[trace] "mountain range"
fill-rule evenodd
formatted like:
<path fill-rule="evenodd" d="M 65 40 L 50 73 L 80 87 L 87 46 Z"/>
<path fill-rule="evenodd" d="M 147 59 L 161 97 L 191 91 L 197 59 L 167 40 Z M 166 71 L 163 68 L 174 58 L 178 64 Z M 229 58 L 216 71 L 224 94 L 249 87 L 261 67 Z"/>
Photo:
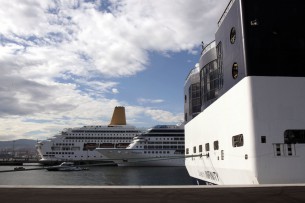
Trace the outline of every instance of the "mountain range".
<path fill-rule="evenodd" d="M 4 141 L 0 141 L 0 151 L 6 150 L 11 151 L 12 151 L 14 147 L 15 152 L 16 151 L 21 150 L 35 150 L 35 145 L 37 141 L 36 140 L 24 139 L 20 139 L 18 140 Z"/>

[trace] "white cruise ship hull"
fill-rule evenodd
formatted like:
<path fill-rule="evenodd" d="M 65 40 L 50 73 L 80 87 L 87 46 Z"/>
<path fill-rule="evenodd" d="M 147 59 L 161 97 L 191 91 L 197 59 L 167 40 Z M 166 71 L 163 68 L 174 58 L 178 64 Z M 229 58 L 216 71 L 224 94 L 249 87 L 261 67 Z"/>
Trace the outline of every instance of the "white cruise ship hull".
<path fill-rule="evenodd" d="M 184 155 L 182 154 L 175 154 L 175 150 L 166 150 L 166 154 L 160 153 L 163 150 L 159 150 L 157 155 L 155 150 L 154 154 L 143 153 L 146 151 L 147 153 L 147 150 L 137 149 L 117 149 L 113 148 L 113 149 L 98 148 L 97 147 L 96 151 L 100 152 L 103 158 L 109 161 L 113 161 L 115 163 L 119 166 L 185 166 L 185 162 Z"/>
<path fill-rule="evenodd" d="M 186 159 L 186 166 L 189 173 L 193 178 L 215 184 L 280 184 L 301 183 L 305 183 L 305 144 L 284 144 L 284 132 L 289 129 L 296 130 L 305 128 L 305 91 L 298 91 L 301 87 L 305 87 L 305 78 L 289 77 L 259 77 L 253 76 L 244 78 L 191 121 L 185 126 L 186 146 L 190 151 L 190 155 L 198 155 L 198 146 L 208 143 L 211 145 L 209 152 L 203 149 L 202 155 L 208 154 L 210 156 L 195 157 Z M 233 147 L 232 140 L 232 136 L 243 134 L 243 146 L 239 147 Z M 213 145 L 214 141 L 219 141 L 219 149 L 214 150 Z M 197 153 L 194 153 L 193 147 L 197 147 Z"/>

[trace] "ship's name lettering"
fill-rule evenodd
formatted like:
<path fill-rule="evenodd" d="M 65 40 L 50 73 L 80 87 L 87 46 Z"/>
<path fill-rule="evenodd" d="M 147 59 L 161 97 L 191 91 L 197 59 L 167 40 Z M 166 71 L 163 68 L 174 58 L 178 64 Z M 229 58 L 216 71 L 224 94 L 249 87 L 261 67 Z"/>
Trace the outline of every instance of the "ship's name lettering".
<path fill-rule="evenodd" d="M 199 176 L 204 177 L 204 178 L 216 181 L 219 181 L 219 176 L 217 172 L 207 171 L 198 171 Z"/>
<path fill-rule="evenodd" d="M 219 181 L 219 177 L 217 172 L 205 171 L 206 176 L 207 178 L 215 181 Z"/>

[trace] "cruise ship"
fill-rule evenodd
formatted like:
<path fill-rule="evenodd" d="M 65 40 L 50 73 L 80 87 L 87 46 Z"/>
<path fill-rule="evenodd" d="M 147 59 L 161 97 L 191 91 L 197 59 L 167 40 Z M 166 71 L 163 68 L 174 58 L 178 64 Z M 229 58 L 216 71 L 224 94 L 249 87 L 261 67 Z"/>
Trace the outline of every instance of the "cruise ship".
<path fill-rule="evenodd" d="M 103 157 L 109 160 L 113 161 L 120 166 L 185 166 L 184 149 L 184 128 L 183 124 L 179 125 L 158 125 L 153 127 L 149 129 L 145 132 L 135 137 L 128 147 L 125 149 L 121 149 L 97 148 L 96 150 L 101 153 Z"/>
<path fill-rule="evenodd" d="M 102 159 L 102 156 L 95 150 L 97 147 L 110 148 L 126 148 L 131 142 L 135 136 L 142 132 L 138 129 L 133 126 L 126 125 L 125 108 L 120 106 L 119 107 L 115 107 L 111 121 L 108 126 L 87 126 L 71 128 L 65 129 L 57 135 L 49 139 L 37 142 L 36 148 L 40 157 L 40 161 L 47 164 L 56 161 L 60 162 L 65 161 L 98 161 Z"/>
<path fill-rule="evenodd" d="M 199 184 L 235 185 L 280 184 L 288 184 L 305 183 L 305 59 L 305 2 L 301 0 L 286 1 L 282 0 L 231 0 L 220 19 L 218 23 L 218 28 L 215 34 L 215 40 L 204 48 L 200 57 L 198 68 L 193 69 L 185 82 L 184 92 L 185 96 L 185 155 L 194 157 L 186 159 L 186 167 L 191 177 Z"/>

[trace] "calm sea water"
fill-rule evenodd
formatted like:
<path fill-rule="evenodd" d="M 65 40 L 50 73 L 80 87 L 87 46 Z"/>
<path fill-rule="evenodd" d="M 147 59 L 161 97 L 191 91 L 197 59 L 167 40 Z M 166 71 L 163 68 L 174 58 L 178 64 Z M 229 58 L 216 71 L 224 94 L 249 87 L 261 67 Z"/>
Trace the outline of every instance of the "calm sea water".
<path fill-rule="evenodd" d="M 193 185 L 185 167 L 128 167 L 106 166 L 92 166 L 86 171 L 63 172 L 57 171 L 38 170 L 30 171 L 23 171 L 0 173 L 0 185 L 64 185 L 85 186 L 92 185 L 97 186 L 124 185 Z M 10 170 L 14 169 L 14 166 L 0 166 L 0 171 L 5 170 Z M 24 166 L 25 169 L 39 167 L 41 166 Z"/>

